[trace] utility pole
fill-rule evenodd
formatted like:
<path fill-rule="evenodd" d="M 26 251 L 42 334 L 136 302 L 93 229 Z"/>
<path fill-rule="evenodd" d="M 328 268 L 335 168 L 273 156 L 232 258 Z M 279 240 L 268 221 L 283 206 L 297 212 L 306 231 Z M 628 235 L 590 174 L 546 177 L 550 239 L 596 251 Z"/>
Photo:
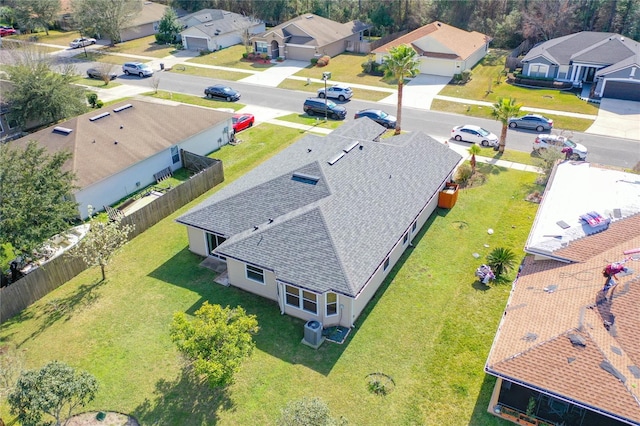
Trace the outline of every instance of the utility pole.
<path fill-rule="evenodd" d="M 328 103 L 327 82 L 331 77 L 331 72 L 323 72 L 322 79 L 324 81 L 325 91 L 324 89 L 325 107 L 325 122 L 328 121 Z"/>

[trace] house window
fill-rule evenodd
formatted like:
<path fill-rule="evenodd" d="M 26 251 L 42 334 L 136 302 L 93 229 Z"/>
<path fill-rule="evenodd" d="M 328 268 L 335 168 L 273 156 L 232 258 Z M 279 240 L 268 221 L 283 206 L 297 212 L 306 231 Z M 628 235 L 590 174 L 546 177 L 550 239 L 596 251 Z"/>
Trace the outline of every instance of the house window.
<path fill-rule="evenodd" d="M 326 303 L 326 316 L 332 316 L 337 314 L 337 295 L 336 293 L 328 292 L 325 297 Z"/>
<path fill-rule="evenodd" d="M 171 155 L 173 164 L 175 164 L 179 162 L 180 160 L 179 150 L 177 146 L 173 146 L 172 148 L 171 146 Z"/>
<path fill-rule="evenodd" d="M 386 258 L 384 262 L 383 269 L 385 271 L 389 268 L 390 262 L 389 258 Z"/>
<path fill-rule="evenodd" d="M 298 308 L 300 307 L 300 289 L 297 289 L 299 288 L 288 285 L 287 284 L 285 288 L 286 298 L 286 304 Z"/>
<path fill-rule="evenodd" d="M 547 75 L 549 66 L 545 64 L 530 64 L 529 67 L 529 73 L 528 75 L 532 77 L 546 77 Z"/>
<path fill-rule="evenodd" d="M 407 234 L 406 232 L 403 238 L 403 245 L 406 245 L 408 241 L 409 236 L 407 231 Z"/>
<path fill-rule="evenodd" d="M 216 257 L 222 260 L 226 260 L 225 257 L 214 253 L 215 249 L 226 240 L 226 238 L 216 234 L 206 233 L 207 242 L 208 248 L 208 254 Z"/>
<path fill-rule="evenodd" d="M 255 47 L 256 52 L 261 53 L 268 53 L 268 44 L 265 42 L 256 42 Z"/>
<path fill-rule="evenodd" d="M 417 222 L 414 222 L 412 226 L 412 232 L 415 232 L 417 229 Z"/>
<path fill-rule="evenodd" d="M 303 298 L 302 302 L 303 304 L 302 309 L 313 314 L 317 314 L 317 295 L 311 292 L 303 290 L 302 292 Z"/>
<path fill-rule="evenodd" d="M 247 279 L 264 284 L 264 271 L 261 269 L 250 265 L 246 265 L 246 275 Z"/>

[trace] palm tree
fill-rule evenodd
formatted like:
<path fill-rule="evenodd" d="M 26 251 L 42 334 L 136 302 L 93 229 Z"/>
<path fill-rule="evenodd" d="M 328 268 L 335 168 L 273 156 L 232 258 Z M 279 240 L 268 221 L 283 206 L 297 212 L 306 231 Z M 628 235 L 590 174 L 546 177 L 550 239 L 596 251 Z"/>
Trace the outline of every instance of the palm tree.
<path fill-rule="evenodd" d="M 492 115 L 494 118 L 502 123 L 502 129 L 499 144 L 499 152 L 503 153 L 505 148 L 508 125 L 508 119 L 518 114 L 522 105 L 520 104 L 516 104 L 516 100 L 513 98 L 498 98 L 497 103 L 493 105 Z"/>
<path fill-rule="evenodd" d="M 417 54 L 409 45 L 400 45 L 389 50 L 389 55 L 385 57 L 385 61 L 382 66 L 386 78 L 392 77 L 397 80 L 398 88 L 397 119 L 395 134 L 400 134 L 401 130 L 401 115 L 403 88 L 405 77 L 413 77 L 419 73 L 419 62 L 417 58 Z"/>
<path fill-rule="evenodd" d="M 499 247 L 501 248 L 496 248 L 489 253 L 487 257 L 487 264 L 491 267 L 494 272 L 496 277 L 500 276 L 504 273 L 514 268 L 516 259 L 516 256 L 511 249 Z"/>
<path fill-rule="evenodd" d="M 472 169 L 472 173 L 475 173 L 476 169 L 476 155 L 481 153 L 481 148 L 476 144 L 472 144 L 470 148 L 469 147 L 469 151 L 471 154 L 471 158 L 470 162 Z"/>

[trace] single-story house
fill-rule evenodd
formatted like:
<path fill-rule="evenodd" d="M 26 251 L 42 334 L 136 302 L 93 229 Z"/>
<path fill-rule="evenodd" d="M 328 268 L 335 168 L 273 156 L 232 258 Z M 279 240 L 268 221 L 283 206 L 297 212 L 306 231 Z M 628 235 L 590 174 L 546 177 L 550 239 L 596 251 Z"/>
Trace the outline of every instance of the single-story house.
<path fill-rule="evenodd" d="M 129 24 L 121 30 L 120 35 L 122 42 L 149 36 L 158 33 L 159 24 L 168 6 L 148 1 L 144 1 L 139 12 L 137 14 Z"/>
<path fill-rule="evenodd" d="M 364 31 L 370 28 L 370 25 L 356 20 L 345 23 L 341 23 L 313 14 L 305 14 L 292 19 L 255 36 L 251 37 L 255 52 L 268 54 L 271 58 L 281 58 L 307 61 L 326 55 L 333 57 L 346 51 L 353 52 L 366 52 L 369 44 L 364 41 Z"/>
<path fill-rule="evenodd" d="M 465 71 L 470 70 L 487 54 L 491 37 L 475 31 L 470 32 L 436 21 L 419 28 L 373 50 L 377 63 L 383 63 L 391 48 L 403 45 L 410 46 L 417 52 L 420 65 L 420 73 L 452 77 Z"/>
<path fill-rule="evenodd" d="M 581 88 L 583 84 L 595 84 L 594 95 L 601 97 L 640 101 L 640 43 L 619 34 L 612 33 L 584 31 L 546 41 L 535 46 L 522 59 L 524 76 L 549 78 L 561 82 L 570 82 Z"/>
<path fill-rule="evenodd" d="M 9 143 L 24 147 L 29 141 L 34 140 L 51 152 L 66 150 L 74 155 L 65 167 L 77 174 L 75 183 L 78 188 L 74 194 L 81 218 L 87 218 L 87 206 L 91 205 L 98 209 L 113 204 L 140 189 L 155 182 L 154 175 L 168 169 L 174 171 L 182 167 L 182 150 L 201 155 L 207 155 L 228 143 L 232 129 L 232 113 L 183 104 L 133 99 L 84 114 L 16 140 Z"/>
<path fill-rule="evenodd" d="M 534 221 L 525 249 L 529 254 L 523 262 L 518 277 L 514 283 L 485 366 L 485 371 L 497 379 L 488 410 L 495 415 L 519 424 L 555 425 L 562 424 L 569 426 L 590 425 L 607 426 L 640 424 L 640 306 L 640 188 L 637 175 L 581 162 L 564 161 L 555 168 Z M 601 274 L 606 264 L 622 261 L 629 270 L 618 275 L 619 280 L 616 289 L 604 292 L 605 277 Z M 579 218 L 588 213 L 601 219 L 590 223 Z"/>
<path fill-rule="evenodd" d="M 214 257 L 227 264 L 228 284 L 276 301 L 281 312 L 307 321 L 316 320 L 326 326 L 337 325 L 351 327 L 437 206 L 439 192 L 450 179 L 461 158 L 456 152 L 421 132 L 400 135 L 390 139 L 378 139 L 385 129 L 369 119 L 360 119 L 346 124 L 325 137 L 309 135 L 274 156 L 178 218 L 177 222 L 186 226 L 191 251 L 208 259 Z"/>
<path fill-rule="evenodd" d="M 205 50 L 214 51 L 234 45 L 242 44 L 244 40 L 244 35 L 247 31 L 249 36 L 266 31 L 264 22 L 254 18 L 227 11 L 212 9 L 204 9 L 197 12 L 183 16 L 180 20 L 183 24 L 185 29 L 181 33 L 182 43 L 185 49 L 190 50 Z"/>

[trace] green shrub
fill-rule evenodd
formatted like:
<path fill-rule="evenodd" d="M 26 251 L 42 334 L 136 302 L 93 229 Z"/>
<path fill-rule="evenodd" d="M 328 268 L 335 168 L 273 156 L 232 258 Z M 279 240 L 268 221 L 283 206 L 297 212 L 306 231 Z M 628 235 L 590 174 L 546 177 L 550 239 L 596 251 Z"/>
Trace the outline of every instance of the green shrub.
<path fill-rule="evenodd" d="M 456 173 L 455 178 L 456 182 L 457 182 L 463 186 L 466 185 L 473 174 L 473 170 L 469 164 L 463 163 L 458 169 Z"/>
<path fill-rule="evenodd" d="M 514 268 L 515 264 L 516 257 L 511 249 L 505 248 L 500 247 L 493 250 L 487 255 L 487 265 L 489 265 L 494 272 L 497 278 L 504 273 Z"/>
<path fill-rule="evenodd" d="M 319 59 L 315 57 L 310 59 L 311 65 L 316 66 L 317 63 Z"/>
<path fill-rule="evenodd" d="M 86 96 L 89 104 L 92 108 L 96 108 L 96 104 L 98 100 L 98 95 L 95 93 L 88 93 Z"/>
<path fill-rule="evenodd" d="M 242 58 L 244 59 L 248 59 L 249 53 L 245 52 L 242 53 Z"/>
<path fill-rule="evenodd" d="M 97 100 L 95 108 L 102 108 L 104 104 L 103 101 L 99 100 Z"/>

